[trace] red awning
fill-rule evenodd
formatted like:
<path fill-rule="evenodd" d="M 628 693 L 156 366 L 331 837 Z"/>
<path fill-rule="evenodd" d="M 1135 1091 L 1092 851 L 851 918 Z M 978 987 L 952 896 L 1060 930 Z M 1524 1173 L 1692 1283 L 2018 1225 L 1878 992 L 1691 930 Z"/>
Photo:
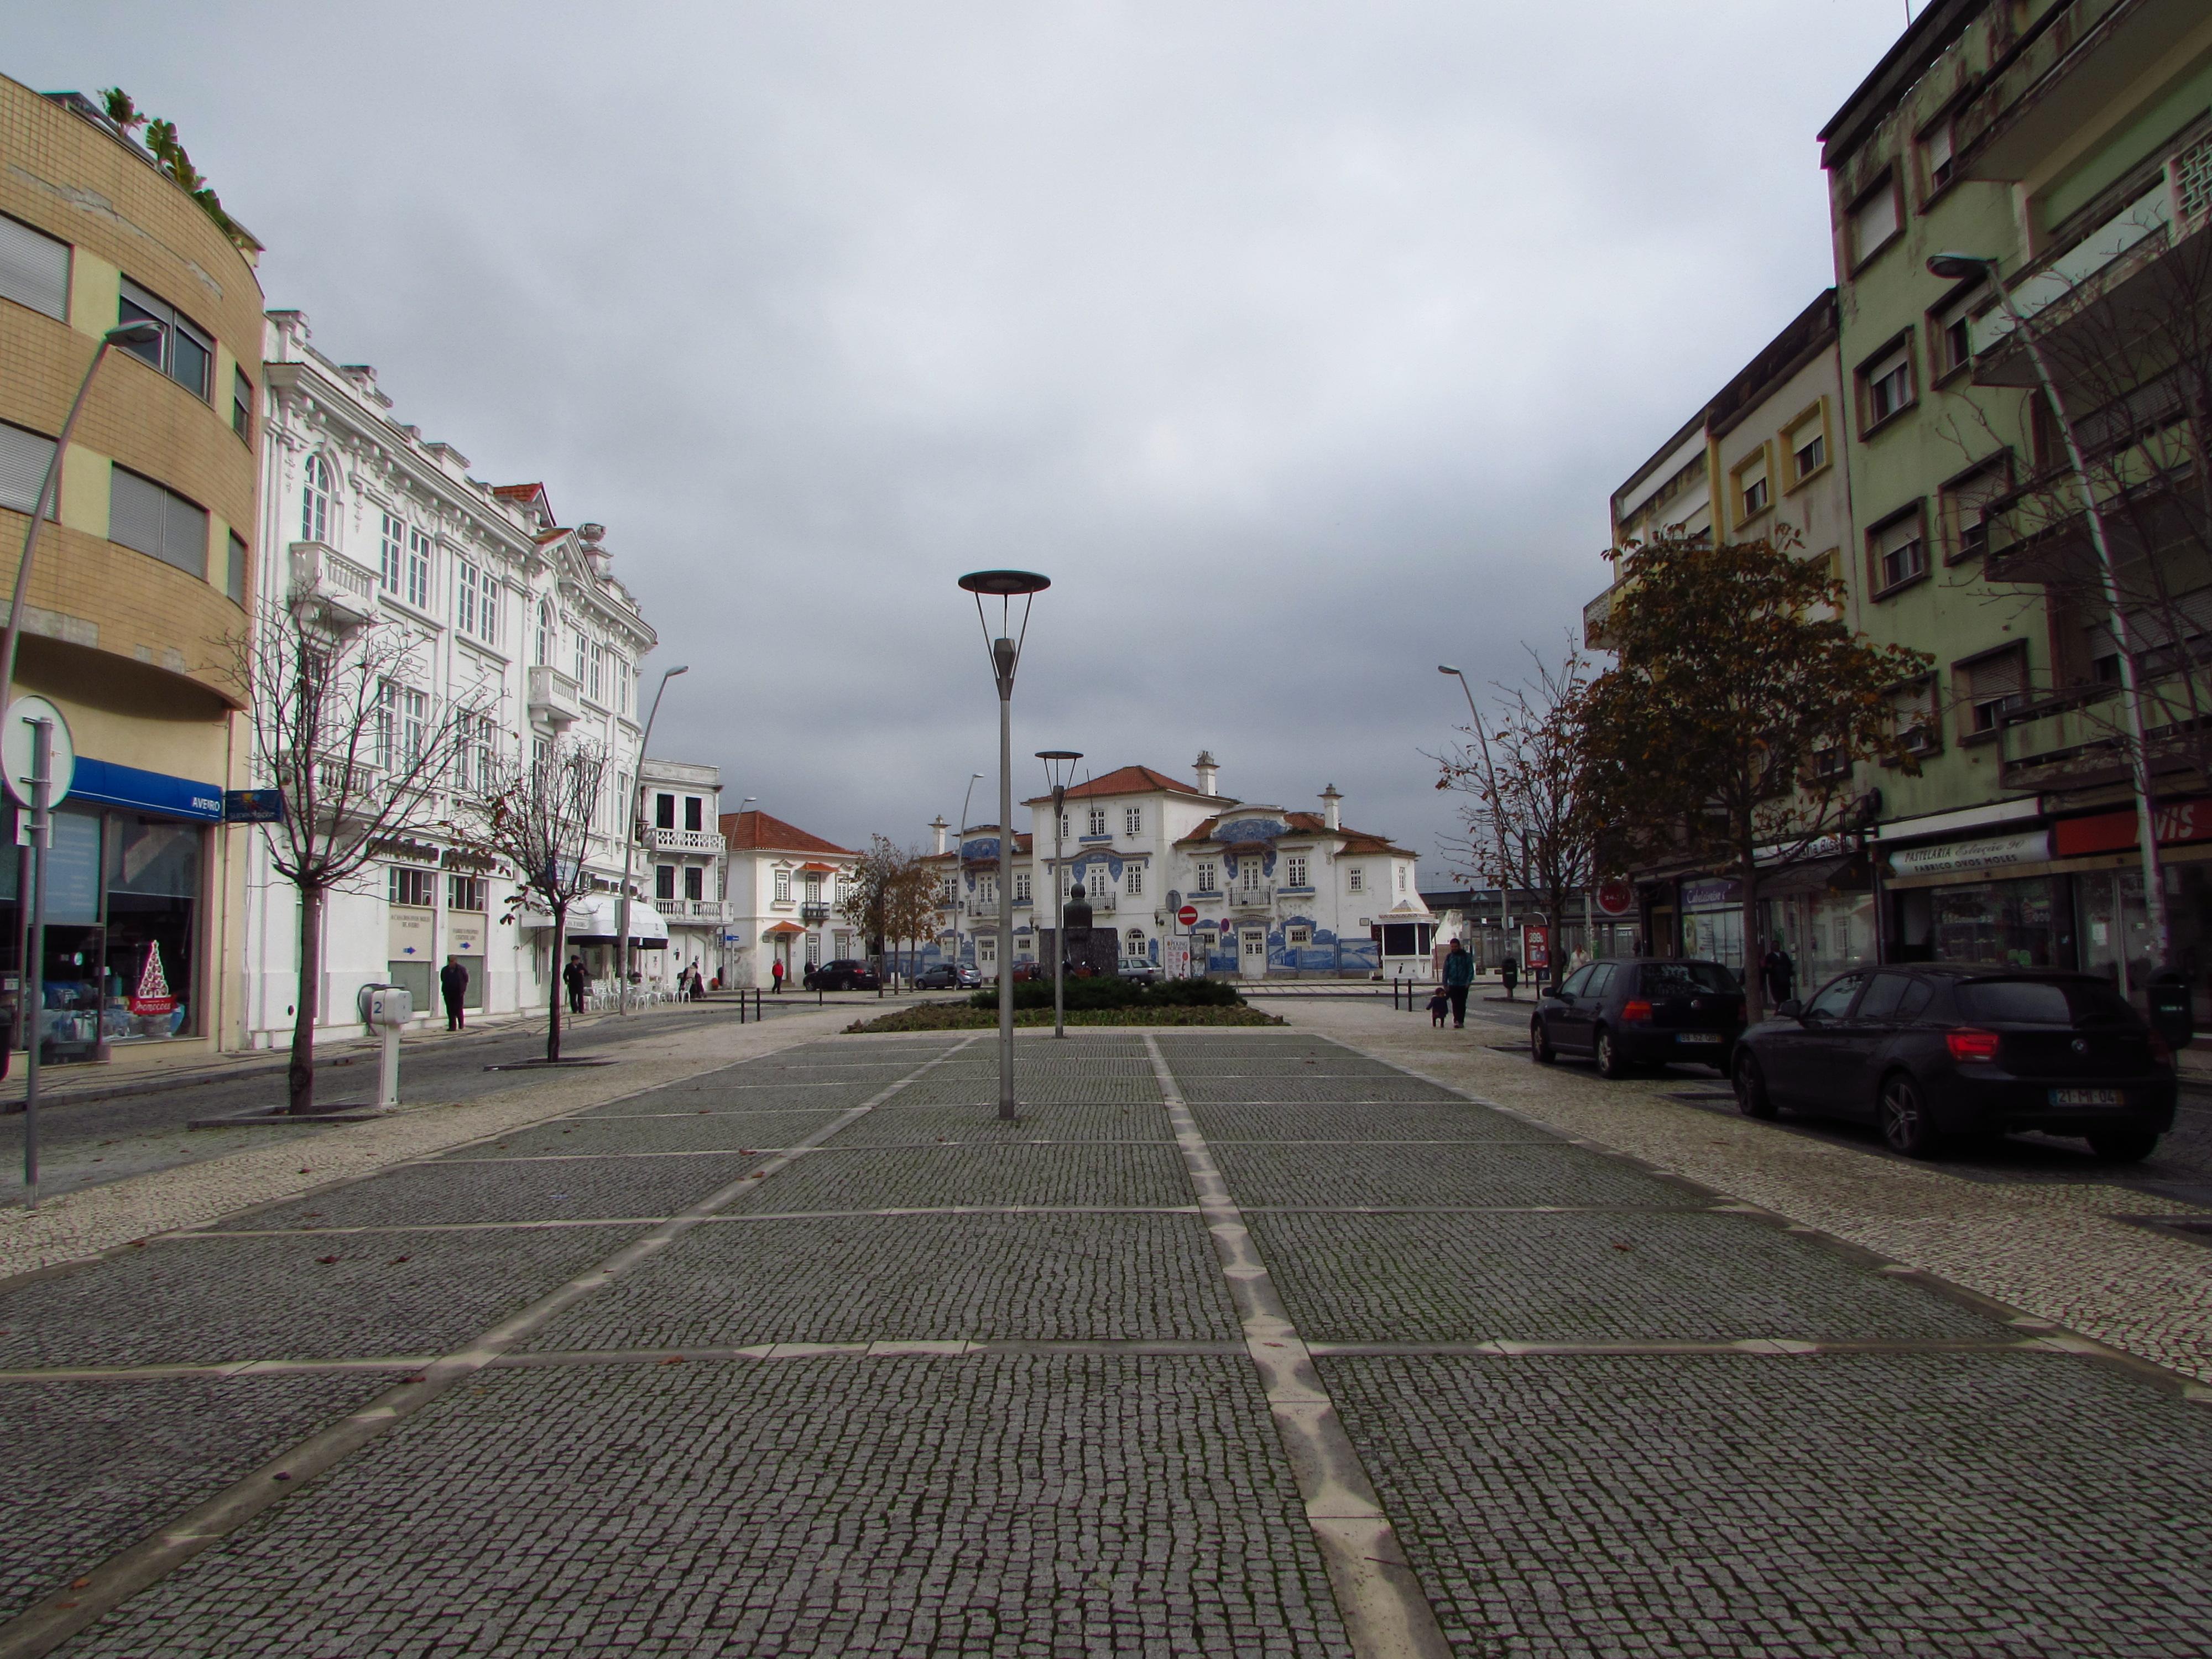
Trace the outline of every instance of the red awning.
<path fill-rule="evenodd" d="M 799 925 L 789 921 L 780 921 L 765 929 L 763 938 L 766 939 L 804 934 L 807 931 Z"/>
<path fill-rule="evenodd" d="M 810 861 L 803 864 L 798 867 L 803 872 L 836 874 L 838 867 L 823 863 Z"/>

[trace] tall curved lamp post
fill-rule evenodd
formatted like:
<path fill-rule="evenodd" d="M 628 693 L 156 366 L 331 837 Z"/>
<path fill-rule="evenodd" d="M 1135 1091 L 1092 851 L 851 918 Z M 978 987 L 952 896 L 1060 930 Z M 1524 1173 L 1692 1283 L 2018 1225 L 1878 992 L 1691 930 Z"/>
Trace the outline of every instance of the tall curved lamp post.
<path fill-rule="evenodd" d="M 2151 773 L 2138 673 L 2103 510 L 2086 464 L 2077 433 L 2045 353 L 2038 327 L 2021 312 L 1994 258 L 1947 251 L 1928 258 L 1925 268 L 1936 277 L 1953 281 L 1985 278 L 2021 340 L 2062 437 L 2081 497 L 2087 527 L 2098 567 L 2101 592 L 2111 616 L 2106 626 L 2115 641 L 2135 796 L 2146 908 L 2158 969 L 2165 967 L 2170 954 L 2168 912 L 2156 836 Z M 2127 978 L 2123 946 L 2122 979 Z"/>
<path fill-rule="evenodd" d="M 1054 888 L 1054 1038 L 1064 1039 L 1064 977 L 1066 957 L 1065 911 L 1065 879 L 1061 866 L 1064 805 L 1074 763 L 1083 758 L 1082 751 L 1039 750 L 1036 757 L 1045 763 L 1052 801 L 1054 842 L 1051 878 Z"/>
<path fill-rule="evenodd" d="M 968 816 L 974 783 L 982 780 L 985 775 L 979 772 L 971 774 L 965 790 L 959 823 L 955 830 L 953 848 L 955 860 L 954 879 L 955 903 L 958 903 L 964 877 L 964 848 L 969 824 Z M 953 921 L 955 936 L 955 957 L 957 968 L 960 919 L 956 911 Z"/>
<path fill-rule="evenodd" d="M 1471 721 L 1477 736 L 1484 765 L 1486 786 L 1491 793 L 1493 823 L 1498 842 L 1501 950 L 1510 954 L 1512 950 L 1510 933 L 1510 891 L 1505 832 L 1502 817 L 1498 816 L 1498 791 L 1483 722 L 1464 672 L 1456 666 L 1438 665 L 1437 672 L 1458 680 L 1469 707 Z"/>
<path fill-rule="evenodd" d="M 663 672 L 641 737 L 640 746 L 629 795 L 623 868 L 617 903 L 617 1013 L 627 1015 L 631 953 L 629 933 L 631 878 L 638 819 L 641 812 L 642 792 L 641 770 L 659 707 L 670 679 L 688 672 L 688 665 L 678 665 Z"/>
<path fill-rule="evenodd" d="M 1013 851 L 1011 740 L 1011 698 L 1033 597 L 1050 586 L 1049 579 L 1036 573 L 1016 570 L 986 570 L 960 577 L 959 586 L 975 596 L 1000 698 L 1000 796 L 999 846 L 999 934 L 997 966 L 1000 996 L 1000 1119 L 1009 1121 L 1018 1119 L 1012 1079 L 1012 897 Z M 994 635 L 983 608 L 987 597 L 1000 598 L 1002 608 L 1001 624 Z M 1024 599 L 1024 619 L 1018 629 L 1011 623 L 1011 600 L 1017 596 Z"/>

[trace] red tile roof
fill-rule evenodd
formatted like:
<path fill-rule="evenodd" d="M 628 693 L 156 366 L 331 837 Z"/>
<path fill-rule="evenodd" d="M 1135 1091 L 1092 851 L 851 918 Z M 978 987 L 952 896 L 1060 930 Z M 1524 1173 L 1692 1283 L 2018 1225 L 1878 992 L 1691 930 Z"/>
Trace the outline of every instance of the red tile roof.
<path fill-rule="evenodd" d="M 1208 796 L 1194 787 L 1149 767 L 1133 765 L 1119 768 L 1102 776 L 1068 789 L 1066 798 L 1072 799 L 1136 793 L 1164 792 L 1198 799 L 1224 799 L 1225 804 L 1234 804 L 1224 798 Z M 1024 801 L 1025 806 L 1049 803 L 1049 793 Z"/>
<path fill-rule="evenodd" d="M 1408 856 L 1418 856 L 1407 849 L 1396 847 L 1385 837 L 1345 826 L 1334 832 L 1328 830 L 1322 815 L 1308 811 L 1293 811 L 1284 814 L 1291 834 L 1336 834 L 1345 837 L 1337 855 L 1384 854 Z M 1213 840 L 1220 823 L 1219 814 L 1207 818 L 1175 844 L 1181 846 L 1200 845 Z"/>
<path fill-rule="evenodd" d="M 858 856 L 854 850 L 836 845 L 762 811 L 754 810 L 720 815 L 718 823 L 726 844 L 732 850 L 768 850 Z"/>

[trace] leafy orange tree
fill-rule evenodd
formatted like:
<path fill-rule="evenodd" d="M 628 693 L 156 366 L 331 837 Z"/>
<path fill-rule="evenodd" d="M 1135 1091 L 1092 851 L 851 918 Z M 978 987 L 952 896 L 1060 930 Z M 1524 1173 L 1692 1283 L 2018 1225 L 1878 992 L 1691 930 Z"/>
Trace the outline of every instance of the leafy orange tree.
<path fill-rule="evenodd" d="M 1805 561 L 1779 538 L 1710 546 L 1699 539 L 1662 538 L 1615 555 L 1620 581 L 1606 626 L 1617 664 L 1595 678 L 1579 699 L 1577 726 L 1594 822 L 1604 827 L 1601 854 L 1613 868 L 1665 863 L 1701 865 L 1735 875 L 1741 885 L 1749 1012 L 1760 1016 L 1761 986 L 1753 963 L 1759 881 L 1829 849 L 1836 835 L 1855 827 L 1863 790 L 1854 784 L 1860 763 L 1887 758 L 1911 769 L 1913 758 L 1899 720 L 1895 690 L 1926 670 L 1926 653 L 1869 643 L 1843 622 L 1844 587 L 1823 562 Z"/>

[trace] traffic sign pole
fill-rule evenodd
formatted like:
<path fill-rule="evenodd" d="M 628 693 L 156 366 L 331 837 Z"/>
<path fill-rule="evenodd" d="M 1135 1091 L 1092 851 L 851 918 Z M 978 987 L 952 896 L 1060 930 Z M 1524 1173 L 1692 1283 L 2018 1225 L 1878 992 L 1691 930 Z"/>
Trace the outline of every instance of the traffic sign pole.
<path fill-rule="evenodd" d="M 1191 964 L 1195 963 L 1195 926 L 1200 916 L 1195 906 L 1186 904 L 1180 908 L 1176 918 L 1186 927 L 1188 946 L 1186 962 L 1186 977 L 1198 977 L 1202 975 L 1193 972 Z"/>
<path fill-rule="evenodd" d="M 50 801 L 53 721 L 35 717 L 29 720 L 33 733 L 31 763 L 28 778 L 31 811 L 29 830 L 32 873 L 31 917 L 24 975 L 25 1003 L 30 1023 L 27 1049 L 24 1147 L 24 1176 L 27 1210 L 36 1212 L 39 1176 L 37 1132 L 43 1025 L 43 963 L 45 908 L 51 829 Z"/>

